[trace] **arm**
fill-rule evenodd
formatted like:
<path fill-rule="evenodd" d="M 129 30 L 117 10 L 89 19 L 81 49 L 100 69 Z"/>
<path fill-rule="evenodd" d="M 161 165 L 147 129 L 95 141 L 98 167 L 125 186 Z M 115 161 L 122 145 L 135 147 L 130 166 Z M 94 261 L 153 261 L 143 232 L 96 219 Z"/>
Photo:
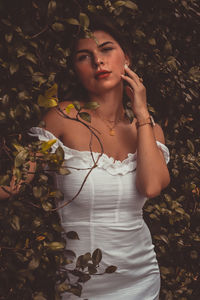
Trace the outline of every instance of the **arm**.
<path fill-rule="evenodd" d="M 170 178 L 168 170 L 166 165 L 162 151 L 157 147 L 156 140 L 157 140 L 164 144 L 164 136 L 161 127 L 157 125 L 153 128 L 148 124 L 144 126 L 138 127 L 137 140 L 137 162 L 136 185 L 139 192 L 150 198 L 154 197 L 160 194 L 161 190 L 165 188 L 170 182 Z"/>
<path fill-rule="evenodd" d="M 14 195 L 18 193 L 23 182 L 23 181 L 17 184 L 15 182 L 15 177 L 13 176 L 12 178 L 9 186 L 0 186 L 0 200 L 3 199 L 9 198 L 10 195 Z M 34 178 L 34 174 L 36 167 L 36 163 L 30 162 L 29 163 L 30 167 L 28 172 L 30 172 L 27 177 L 26 182 L 28 183 Z"/>
<path fill-rule="evenodd" d="M 152 128 L 151 124 L 145 124 L 147 125 L 137 127 L 137 161 L 136 186 L 139 192 L 144 195 L 150 198 L 159 195 L 162 189 L 166 187 L 169 183 L 170 179 L 169 173 L 162 153 L 159 149 L 156 143 L 156 139 L 157 140 L 164 144 L 164 137 L 163 132 L 160 126 L 156 124 L 156 126 Z M 127 67 L 125 70 L 128 75 L 122 75 L 122 78 L 127 81 L 129 85 L 126 89 L 127 94 L 132 102 L 133 111 L 136 117 L 138 122 L 145 120 L 149 117 L 149 113 L 147 108 L 146 97 L 146 92 L 145 88 L 140 79 L 132 70 Z"/>

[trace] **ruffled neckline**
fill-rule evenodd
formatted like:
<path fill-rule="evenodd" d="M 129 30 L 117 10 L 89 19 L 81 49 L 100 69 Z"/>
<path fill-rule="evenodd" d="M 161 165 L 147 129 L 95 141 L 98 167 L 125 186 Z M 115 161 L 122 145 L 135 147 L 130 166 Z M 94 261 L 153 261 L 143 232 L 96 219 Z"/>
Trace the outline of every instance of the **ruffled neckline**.
<path fill-rule="evenodd" d="M 137 163 L 137 152 L 133 153 L 128 153 L 127 157 L 123 160 L 116 160 L 112 157 L 110 157 L 104 153 L 103 154 L 96 152 L 91 152 L 86 150 L 82 151 L 67 147 L 63 142 L 52 134 L 52 133 L 45 129 L 38 127 L 31 127 L 29 134 L 32 136 L 36 136 L 42 141 L 47 141 L 51 139 L 56 139 L 56 142 L 52 146 L 52 152 L 55 152 L 58 146 L 61 146 L 63 149 L 65 157 L 65 160 L 68 160 L 68 166 L 73 159 L 73 167 L 75 164 L 77 168 L 81 164 L 79 163 L 83 161 L 88 164 L 86 165 L 91 168 L 94 165 L 93 157 L 95 161 L 100 157 L 97 164 L 97 167 L 105 170 L 112 175 L 124 175 L 130 172 L 135 171 Z M 161 143 L 157 141 L 158 147 L 162 149 L 166 162 L 170 161 L 169 160 L 169 152 L 166 146 Z"/>
<path fill-rule="evenodd" d="M 49 131 L 39 127 L 32 127 L 28 133 L 32 136 L 37 136 L 40 140 L 45 141 L 52 139 L 56 139 L 56 142 L 52 146 L 52 152 L 55 152 L 58 146 L 60 146 L 63 148 L 65 156 L 65 160 L 69 160 L 68 164 L 70 164 L 70 160 L 74 158 L 76 159 L 78 164 L 79 159 L 87 163 L 88 167 L 92 167 L 94 164 L 93 158 L 96 161 L 100 155 L 97 165 L 97 167 L 105 170 L 109 173 L 113 175 L 117 175 L 121 174 L 124 175 L 135 170 L 136 166 L 136 153 L 128 153 L 127 157 L 123 161 L 117 160 L 111 157 L 104 153 L 102 155 L 98 152 L 91 152 L 86 150 L 82 151 L 67 147 L 60 139 L 56 137 Z M 73 162 L 74 165 L 74 159 Z"/>

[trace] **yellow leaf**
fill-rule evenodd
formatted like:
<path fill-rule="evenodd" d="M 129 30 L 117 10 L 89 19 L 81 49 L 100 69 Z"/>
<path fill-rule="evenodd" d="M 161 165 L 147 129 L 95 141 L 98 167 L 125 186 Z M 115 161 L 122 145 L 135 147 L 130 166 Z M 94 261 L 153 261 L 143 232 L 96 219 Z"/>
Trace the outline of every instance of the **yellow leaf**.
<path fill-rule="evenodd" d="M 58 86 L 55 82 L 55 84 L 45 92 L 45 97 L 47 98 L 56 97 L 57 99 L 57 94 Z"/>
<path fill-rule="evenodd" d="M 52 98 L 54 97 L 48 98 L 42 95 L 39 95 L 38 100 L 38 105 L 41 107 L 45 107 L 47 108 L 57 106 L 58 100 L 57 98 Z"/>
<path fill-rule="evenodd" d="M 42 145 L 42 151 L 45 151 L 49 149 L 57 140 L 55 139 L 53 139 L 46 142 L 43 142 Z"/>
<path fill-rule="evenodd" d="M 72 108 L 73 110 L 74 106 L 73 104 L 69 104 L 66 108 L 65 110 L 67 114 L 69 114 L 71 110 Z"/>

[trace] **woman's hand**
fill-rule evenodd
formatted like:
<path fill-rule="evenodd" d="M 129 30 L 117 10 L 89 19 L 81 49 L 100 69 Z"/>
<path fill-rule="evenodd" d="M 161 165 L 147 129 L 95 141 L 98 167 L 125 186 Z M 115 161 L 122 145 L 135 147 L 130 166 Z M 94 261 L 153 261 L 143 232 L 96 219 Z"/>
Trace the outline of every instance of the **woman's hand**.
<path fill-rule="evenodd" d="M 128 75 L 121 75 L 122 78 L 130 84 L 125 88 L 128 96 L 131 100 L 132 104 L 133 112 L 138 120 L 145 119 L 149 117 L 149 114 L 147 106 L 146 95 L 146 89 L 141 80 L 136 73 L 131 70 L 128 66 L 125 66 L 125 71 Z"/>

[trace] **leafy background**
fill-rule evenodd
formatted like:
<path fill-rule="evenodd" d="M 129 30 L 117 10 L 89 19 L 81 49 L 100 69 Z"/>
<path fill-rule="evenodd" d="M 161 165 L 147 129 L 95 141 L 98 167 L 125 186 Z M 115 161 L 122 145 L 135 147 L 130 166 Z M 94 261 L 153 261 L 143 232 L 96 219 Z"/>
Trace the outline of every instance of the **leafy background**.
<path fill-rule="evenodd" d="M 38 160 L 38 166 L 35 178 L 31 184 L 24 184 L 18 196 L 12 196 L 0 202 L 0 300 L 24 299 L 44 300 L 59 299 L 62 292 L 67 290 L 80 296 L 82 282 L 89 279 L 90 274 L 95 273 L 101 258 L 101 251 L 79 257 L 74 275 L 78 277 L 75 286 L 68 285 L 68 274 L 63 266 L 69 264 L 74 255 L 65 249 L 65 241 L 56 211 L 53 211 L 55 199 L 63 198 L 61 194 L 52 187 L 51 177 L 42 170 L 42 162 L 46 161 L 59 171 L 64 157 L 60 148 L 54 156 L 50 153 L 50 145 L 31 140 L 26 133 L 30 127 L 38 125 L 46 108 L 40 108 L 37 101 L 39 95 L 44 95 L 45 91 L 57 83 L 59 88 L 59 101 L 63 100 L 75 86 L 73 75 L 68 66 L 71 41 L 78 35 L 80 28 L 87 29 L 88 23 L 87 13 L 95 12 L 107 15 L 116 20 L 131 44 L 134 69 L 144 80 L 148 95 L 149 108 L 156 120 L 163 127 L 171 156 L 169 167 L 171 175 L 171 184 L 160 196 L 147 202 L 144 209 L 145 218 L 151 230 L 161 271 L 162 283 L 160 299 L 166 300 L 175 299 L 200 299 L 200 279 L 199 275 L 200 259 L 199 251 L 200 245 L 199 169 L 200 165 L 199 112 L 200 108 L 198 84 L 200 77 L 199 54 L 199 24 L 200 8 L 197 0 L 152 0 L 120 1 L 42 0 L 26 0 L 6 1 L 0 0 L 0 79 L 0 111 L 1 141 L 0 184 L 8 184 L 13 172 L 18 180 L 25 178 L 29 160 Z M 68 233 L 67 239 L 79 237 L 74 233 Z M 41 158 L 36 157 L 37 151 L 41 152 Z"/>

